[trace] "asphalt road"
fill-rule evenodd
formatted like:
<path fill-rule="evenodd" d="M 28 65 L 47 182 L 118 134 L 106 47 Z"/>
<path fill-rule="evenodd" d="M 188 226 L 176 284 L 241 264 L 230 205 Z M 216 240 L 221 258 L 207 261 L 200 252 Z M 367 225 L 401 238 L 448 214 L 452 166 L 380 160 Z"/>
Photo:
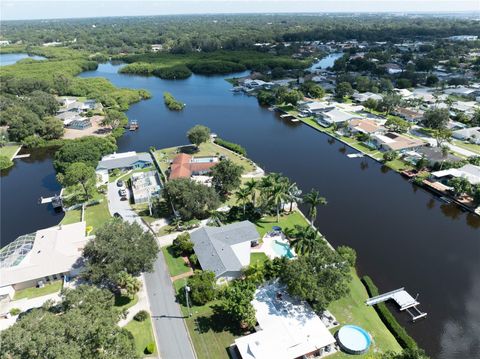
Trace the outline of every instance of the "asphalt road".
<path fill-rule="evenodd" d="M 175 294 L 163 253 L 160 251 L 154 266 L 154 272 L 144 274 L 145 281 L 150 307 L 157 345 L 162 359 L 195 359 L 196 357 L 192 348 L 182 314 L 179 306 L 176 302 Z M 138 223 L 146 231 L 150 230 L 145 225 L 141 219 L 131 208 L 128 201 L 121 201 L 118 193 L 119 187 L 114 183 L 108 183 L 108 194 L 109 210 L 111 214 L 119 213 L 125 221 Z"/>

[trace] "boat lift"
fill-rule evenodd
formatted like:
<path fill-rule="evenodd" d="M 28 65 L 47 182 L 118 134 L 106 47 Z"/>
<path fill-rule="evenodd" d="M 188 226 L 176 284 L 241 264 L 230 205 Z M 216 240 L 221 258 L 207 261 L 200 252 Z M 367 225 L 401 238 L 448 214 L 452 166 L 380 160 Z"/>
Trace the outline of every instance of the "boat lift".
<path fill-rule="evenodd" d="M 412 318 L 413 323 L 414 322 L 419 319 L 427 317 L 427 313 L 420 311 L 417 307 L 420 303 L 417 301 L 418 295 L 414 298 L 402 287 L 393 291 L 388 292 L 368 299 L 366 302 L 367 305 L 372 306 L 376 304 L 390 300 L 394 300 L 400 308 L 400 312 L 406 310 Z"/>

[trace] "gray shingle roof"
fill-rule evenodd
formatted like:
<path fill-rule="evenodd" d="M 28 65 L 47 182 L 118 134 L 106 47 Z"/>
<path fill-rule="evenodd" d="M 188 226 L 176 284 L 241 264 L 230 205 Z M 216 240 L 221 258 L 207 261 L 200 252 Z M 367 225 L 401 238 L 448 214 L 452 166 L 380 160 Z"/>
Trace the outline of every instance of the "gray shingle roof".
<path fill-rule="evenodd" d="M 127 168 L 131 167 L 136 163 L 140 161 L 148 163 L 153 163 L 151 157 L 148 153 L 126 152 L 128 153 L 123 153 L 115 154 L 104 156 L 97 166 L 97 170 L 100 169 L 105 169 L 109 170 L 119 168 Z"/>
<path fill-rule="evenodd" d="M 242 266 L 237 256 L 233 250 L 232 245 L 245 242 L 250 242 L 259 239 L 259 235 L 254 225 L 248 221 L 243 221 L 220 227 L 203 227 L 191 233 L 191 239 L 194 244 L 194 250 L 203 269 L 213 271 L 217 277 L 226 272 L 233 271 L 240 271 Z"/>

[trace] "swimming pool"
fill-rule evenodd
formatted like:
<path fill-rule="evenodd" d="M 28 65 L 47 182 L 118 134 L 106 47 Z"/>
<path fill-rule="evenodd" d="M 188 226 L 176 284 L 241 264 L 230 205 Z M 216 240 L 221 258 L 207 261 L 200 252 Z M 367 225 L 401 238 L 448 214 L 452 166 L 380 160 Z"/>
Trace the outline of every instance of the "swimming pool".
<path fill-rule="evenodd" d="M 344 325 L 337 333 L 337 337 L 340 347 L 346 352 L 352 354 L 363 354 L 367 352 L 371 344 L 371 338 L 368 332 L 366 332 L 363 328 L 353 325 Z"/>
<path fill-rule="evenodd" d="M 281 257 L 294 258 L 295 256 L 291 249 L 289 244 L 287 243 L 281 242 L 277 240 L 273 240 L 275 241 L 272 241 L 272 248 L 275 253 Z"/>
<path fill-rule="evenodd" d="M 194 157 L 192 160 L 192 162 L 197 163 L 206 163 L 215 162 L 217 161 L 217 157 Z"/>

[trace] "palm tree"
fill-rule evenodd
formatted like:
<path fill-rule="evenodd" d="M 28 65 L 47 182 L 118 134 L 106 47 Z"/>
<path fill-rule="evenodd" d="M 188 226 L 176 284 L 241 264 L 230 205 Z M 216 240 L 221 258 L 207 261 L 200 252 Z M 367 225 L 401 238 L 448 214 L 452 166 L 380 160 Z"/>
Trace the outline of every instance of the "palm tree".
<path fill-rule="evenodd" d="M 314 189 L 312 189 L 309 193 L 304 196 L 304 202 L 308 204 L 310 207 L 309 211 L 309 215 L 312 227 L 314 226 L 314 222 L 316 218 L 317 214 L 317 206 L 321 205 L 325 205 L 327 204 L 327 200 L 323 197 L 321 197 L 318 191 Z"/>
<path fill-rule="evenodd" d="M 251 197 L 251 200 L 254 208 L 256 205 L 256 193 L 257 195 L 258 182 L 253 179 L 251 179 L 245 183 L 245 186 L 248 190 Z"/>
<path fill-rule="evenodd" d="M 318 233 L 314 228 L 307 226 L 300 226 L 296 225 L 296 232 L 295 239 L 292 243 L 292 246 L 295 250 L 297 254 L 302 255 L 307 255 L 313 253 L 317 249 L 318 249 L 321 244 L 320 237 Z"/>
<path fill-rule="evenodd" d="M 279 181 L 274 184 L 271 190 L 270 197 L 270 201 L 274 204 L 276 209 L 277 223 L 279 222 L 280 210 L 281 204 L 282 206 L 283 201 L 287 200 L 287 189 L 286 185 L 284 181 Z"/>
<path fill-rule="evenodd" d="M 264 265 L 262 262 L 258 261 L 258 262 L 253 263 L 243 270 L 243 275 L 254 283 L 259 284 L 263 283 L 265 276 L 265 270 Z"/>
<path fill-rule="evenodd" d="M 243 213 L 245 217 L 246 203 L 247 203 L 250 196 L 250 192 L 247 187 L 241 187 L 235 192 L 235 196 L 239 202 L 239 203 L 243 204 Z"/>
<path fill-rule="evenodd" d="M 287 199 L 290 203 L 290 207 L 289 212 L 292 212 L 294 202 L 299 203 L 302 201 L 302 191 L 300 190 L 295 182 L 291 183 L 289 183 L 287 189 Z"/>

